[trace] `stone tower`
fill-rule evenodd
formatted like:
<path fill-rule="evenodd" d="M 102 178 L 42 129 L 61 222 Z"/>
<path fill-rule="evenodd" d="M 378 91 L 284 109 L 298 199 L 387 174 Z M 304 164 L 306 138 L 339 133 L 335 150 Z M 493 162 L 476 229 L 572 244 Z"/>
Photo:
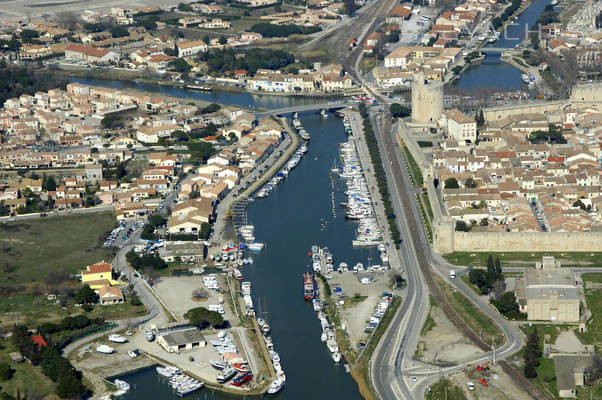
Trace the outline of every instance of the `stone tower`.
<path fill-rule="evenodd" d="M 423 72 L 419 71 L 414 77 L 412 88 L 412 124 L 436 125 L 441 117 L 443 106 L 443 84 L 438 81 L 426 81 Z"/>

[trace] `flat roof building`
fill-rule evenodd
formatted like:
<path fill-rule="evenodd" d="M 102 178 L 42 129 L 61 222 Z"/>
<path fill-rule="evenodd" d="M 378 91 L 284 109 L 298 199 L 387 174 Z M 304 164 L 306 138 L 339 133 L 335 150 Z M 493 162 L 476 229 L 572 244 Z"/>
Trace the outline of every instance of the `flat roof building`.
<path fill-rule="evenodd" d="M 542 262 L 536 264 L 536 269 L 525 270 L 524 279 L 515 285 L 515 294 L 519 305 L 520 311 L 528 313 L 528 320 L 542 320 L 560 322 L 578 322 L 580 317 L 580 303 L 573 274 L 570 269 L 560 269 L 560 263 L 552 257 L 543 257 Z"/>
<path fill-rule="evenodd" d="M 206 347 L 206 341 L 200 330 L 198 328 L 188 325 L 178 325 L 158 330 L 157 341 L 168 353 L 178 353 L 182 350 L 189 350 L 195 347 Z"/>

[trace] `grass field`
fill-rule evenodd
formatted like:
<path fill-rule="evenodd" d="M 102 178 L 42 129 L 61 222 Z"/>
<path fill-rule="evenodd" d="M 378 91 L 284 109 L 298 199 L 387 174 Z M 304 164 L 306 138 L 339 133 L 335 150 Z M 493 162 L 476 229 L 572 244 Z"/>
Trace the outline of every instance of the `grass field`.
<path fill-rule="evenodd" d="M 552 256 L 561 261 L 563 267 L 602 267 L 602 253 L 580 252 L 535 252 L 531 253 L 523 252 L 507 252 L 503 253 L 497 252 L 477 252 L 473 253 L 465 252 L 455 252 L 442 256 L 452 264 L 462 266 L 467 266 L 471 265 L 479 267 L 486 267 L 487 258 L 490 254 L 495 258 L 499 258 L 501 262 L 502 266 L 529 266 L 533 267 L 536 261 L 541 261 L 542 256 Z"/>
<path fill-rule="evenodd" d="M 404 150 L 411 174 L 413 177 L 415 184 L 416 185 L 421 187 L 423 184 L 423 178 L 422 173 L 418 165 L 411 154 L 407 146 L 404 146 Z"/>
<path fill-rule="evenodd" d="M 45 400 L 61 399 L 54 394 L 54 383 L 42 373 L 40 367 L 33 367 L 24 362 L 11 367 L 16 371 L 11 379 L 0 383 L 2 387 L 2 391 L 16 397 L 18 389 L 23 397 L 31 388 L 37 392 L 42 395 Z M 0 351 L 0 362 L 10 362 L 9 353 L 18 351 L 10 341 L 0 341 L 3 348 Z"/>
<path fill-rule="evenodd" d="M 75 273 L 86 266 L 102 260 L 109 261 L 112 257 L 112 250 L 101 248 L 105 233 L 115 227 L 115 216 L 110 212 L 80 215 L 60 216 L 21 221 L 17 221 L 3 225 L 0 231 L 0 280 L 2 284 L 11 286 L 45 281 L 50 271 L 56 271 Z"/>
<path fill-rule="evenodd" d="M 436 383 L 432 385 L 432 386 L 425 396 L 427 400 L 441 400 L 445 399 L 450 400 L 465 400 L 467 399 L 463 392 L 461 388 L 455 385 L 446 379 L 442 379 Z"/>
<path fill-rule="evenodd" d="M 62 307 L 53 301 L 47 301 L 44 295 L 39 296 L 23 295 L 0 298 L 0 326 L 9 327 L 16 323 L 34 327 L 43 322 L 58 322 L 62 319 L 68 316 L 74 316 L 83 313 L 81 308 L 71 307 Z M 84 313 L 87 317 L 91 319 L 102 315 L 105 320 L 116 320 L 140 316 L 145 314 L 146 310 L 144 305 L 136 306 L 132 306 L 128 298 L 125 303 L 116 305 L 104 306 L 97 305 L 91 312 Z"/>
<path fill-rule="evenodd" d="M 585 287 L 585 294 L 587 305 L 592 314 L 592 318 L 587 322 L 587 332 L 583 333 L 577 333 L 577 335 L 581 341 L 585 343 L 598 345 L 602 344 L 602 287 L 599 285 L 602 284 L 602 273 L 587 273 L 582 275 Z"/>
<path fill-rule="evenodd" d="M 445 284 L 441 278 L 435 276 L 436 283 L 441 287 L 453 308 L 459 313 L 461 318 L 470 326 L 473 331 L 480 335 L 483 340 L 487 343 L 492 343 L 492 339 L 498 347 L 504 343 L 505 337 L 497 324 L 492 321 L 491 318 L 477 308 L 471 301 L 458 291 L 452 289 L 449 285 Z"/>

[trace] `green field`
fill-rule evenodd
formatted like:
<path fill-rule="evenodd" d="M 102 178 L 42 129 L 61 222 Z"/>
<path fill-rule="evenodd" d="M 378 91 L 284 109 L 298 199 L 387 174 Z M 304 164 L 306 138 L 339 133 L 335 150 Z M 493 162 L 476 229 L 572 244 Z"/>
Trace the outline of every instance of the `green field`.
<path fill-rule="evenodd" d="M 535 252 L 531 253 L 525 252 L 477 252 L 473 253 L 465 252 L 456 252 L 443 255 L 446 260 L 452 264 L 462 266 L 467 266 L 486 267 L 487 263 L 487 257 L 491 255 L 500 259 L 502 266 L 511 267 L 524 267 L 526 266 L 533 267 L 536 261 L 541 261 L 542 256 L 552 256 L 561 261 L 563 267 L 602 267 L 602 253 L 580 252 Z"/>
<path fill-rule="evenodd" d="M 583 333 L 577 333 L 577 335 L 583 343 L 594 344 L 599 347 L 602 342 L 602 285 L 602 273 L 584 273 L 582 277 L 585 287 L 585 294 L 587 305 L 593 315 L 587 323 L 587 332 Z"/>
<path fill-rule="evenodd" d="M 466 297 L 460 292 L 452 289 L 449 285 L 445 284 L 441 278 L 434 276 L 437 284 L 443 291 L 448 299 L 450 304 L 458 313 L 464 322 L 468 324 L 473 331 L 480 335 L 483 340 L 487 343 L 495 342 L 496 347 L 501 346 L 505 341 L 505 337 L 497 324 L 492 321 L 491 318 L 481 311 Z"/>
<path fill-rule="evenodd" d="M 19 389 L 21 396 L 25 395 L 28 391 L 32 389 L 41 395 L 45 400 L 56 399 L 61 399 L 54 394 L 54 383 L 42 373 L 40 367 L 32 367 L 28 363 L 24 362 L 11 367 L 16 371 L 11 379 L 0 383 L 3 391 L 15 397 Z M 9 353 L 17 351 L 13 344 L 8 340 L 6 341 L 0 341 L 1 348 L 0 353 L 0 362 L 10 362 Z"/>
<path fill-rule="evenodd" d="M 18 221 L 4 224 L 0 230 L 0 280 L 3 286 L 27 285 L 36 282 L 45 282 L 49 272 L 76 273 L 86 266 L 102 260 L 110 261 L 112 257 L 112 250 L 101 248 L 106 233 L 115 226 L 115 216 L 110 212 L 79 215 L 61 216 Z"/>
<path fill-rule="evenodd" d="M 427 400 L 465 400 L 467 399 L 463 392 L 461 388 L 455 385 L 446 379 L 442 379 L 436 383 L 432 385 L 432 386 L 425 396 Z"/>

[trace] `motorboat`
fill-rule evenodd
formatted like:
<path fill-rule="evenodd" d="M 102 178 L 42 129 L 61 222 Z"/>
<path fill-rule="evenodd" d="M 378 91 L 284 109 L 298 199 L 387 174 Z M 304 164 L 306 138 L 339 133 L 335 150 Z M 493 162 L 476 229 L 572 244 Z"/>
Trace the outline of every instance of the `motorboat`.
<path fill-rule="evenodd" d="M 225 383 L 229 381 L 231 379 L 237 374 L 237 370 L 234 368 L 228 366 L 228 367 L 224 368 L 220 373 L 219 372 L 216 378 L 219 383 Z"/>
<path fill-rule="evenodd" d="M 340 362 L 341 358 L 341 354 L 337 351 L 332 354 L 332 357 L 335 363 L 336 363 Z"/>
<path fill-rule="evenodd" d="M 269 394 L 275 394 L 277 393 L 284 387 L 285 383 L 285 379 L 283 378 L 279 378 L 272 382 L 272 383 L 268 389 L 267 392 Z"/>
<path fill-rule="evenodd" d="M 239 372 L 249 372 L 250 370 L 248 366 L 241 363 L 233 363 L 232 366 L 235 369 Z"/>
<path fill-rule="evenodd" d="M 115 343 L 123 343 L 127 342 L 127 338 L 117 334 L 111 334 L 110 336 L 109 334 L 108 340 Z"/>
<path fill-rule="evenodd" d="M 115 379 L 113 382 L 115 386 L 119 388 L 120 389 L 127 391 L 130 389 L 130 385 L 126 382 L 122 380 L 118 379 Z"/>
<path fill-rule="evenodd" d="M 210 363 L 210 365 L 214 368 L 218 370 L 223 370 L 228 367 L 228 365 L 225 361 L 219 360 L 211 360 Z"/>
<path fill-rule="evenodd" d="M 107 354 L 112 354 L 114 351 L 115 350 L 111 347 L 107 345 L 102 344 L 102 345 L 97 346 L 96 351 L 100 353 Z"/>
<path fill-rule="evenodd" d="M 157 366 L 156 369 L 157 373 L 162 376 L 169 378 L 174 377 L 172 376 L 180 375 L 181 373 L 180 369 L 170 366 Z"/>
<path fill-rule="evenodd" d="M 236 267 L 232 272 L 232 276 L 236 279 L 240 281 L 243 279 L 243 276 L 241 272 Z"/>
<path fill-rule="evenodd" d="M 130 350 L 129 349 L 128 354 L 132 359 L 134 358 L 137 358 L 139 354 L 138 353 L 136 350 Z"/>

